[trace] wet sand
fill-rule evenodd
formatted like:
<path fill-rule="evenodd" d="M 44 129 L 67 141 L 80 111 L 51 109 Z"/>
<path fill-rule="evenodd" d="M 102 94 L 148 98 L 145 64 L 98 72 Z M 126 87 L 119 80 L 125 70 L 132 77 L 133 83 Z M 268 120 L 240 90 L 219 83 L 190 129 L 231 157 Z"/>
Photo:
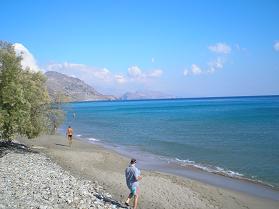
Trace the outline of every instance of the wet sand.
<path fill-rule="evenodd" d="M 279 208 L 279 201 L 272 200 L 249 195 L 241 192 L 237 192 L 222 188 L 213 186 L 183 177 L 167 174 L 159 172 L 142 170 L 143 179 L 140 184 L 141 189 L 141 193 L 139 201 L 139 209 L 164 209 L 209 208 L 216 208 L 233 209 L 242 208 L 261 209 L 263 208 L 268 209 Z M 112 194 L 114 199 L 124 202 L 129 192 L 125 184 L 124 171 L 129 162 L 128 158 L 120 155 L 114 151 L 106 149 L 101 146 L 81 141 L 74 140 L 73 146 L 69 148 L 66 137 L 54 135 L 56 136 L 43 136 L 32 140 L 20 139 L 19 141 L 28 145 L 35 149 L 45 153 L 54 161 L 73 174 L 91 180 L 98 181 L 108 192 Z"/>

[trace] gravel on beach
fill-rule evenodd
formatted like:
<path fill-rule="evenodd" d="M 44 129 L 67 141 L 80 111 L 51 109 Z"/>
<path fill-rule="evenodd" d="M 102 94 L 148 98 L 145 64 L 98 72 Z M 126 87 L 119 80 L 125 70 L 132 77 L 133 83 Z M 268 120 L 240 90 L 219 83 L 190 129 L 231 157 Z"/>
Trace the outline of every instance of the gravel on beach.
<path fill-rule="evenodd" d="M 120 203 L 112 199 L 111 195 L 105 191 L 97 182 L 93 182 L 72 176 L 69 172 L 64 170 L 60 166 L 53 162 L 46 156 L 44 154 L 27 151 L 21 152 L 16 152 L 12 150 L 8 151 L 6 150 L 4 155 L 0 156 L 0 209 L 28 208 L 45 209 L 69 209 L 74 208 L 85 209 L 89 208 L 96 209 L 106 208 L 104 209 L 125 208 Z"/>

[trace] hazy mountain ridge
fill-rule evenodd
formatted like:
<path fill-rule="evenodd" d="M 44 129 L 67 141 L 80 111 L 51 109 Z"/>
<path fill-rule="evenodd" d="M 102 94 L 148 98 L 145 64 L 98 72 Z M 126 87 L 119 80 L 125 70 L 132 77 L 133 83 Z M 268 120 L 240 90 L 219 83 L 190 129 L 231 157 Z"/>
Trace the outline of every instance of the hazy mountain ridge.
<path fill-rule="evenodd" d="M 133 100 L 150 99 L 164 99 L 175 98 L 174 96 L 170 95 L 157 91 L 138 91 L 134 92 L 128 92 L 122 95 L 119 99 L 122 100 Z"/>
<path fill-rule="evenodd" d="M 114 96 L 110 95 L 104 95 L 95 90 L 94 88 L 87 84 L 83 81 L 77 78 L 71 77 L 67 75 L 53 71 L 49 71 L 45 73 L 45 74 L 47 78 L 46 82 L 49 94 L 53 101 L 57 94 L 60 94 L 67 102 L 82 101 L 89 101 L 110 100 L 114 100 L 118 99 Z"/>

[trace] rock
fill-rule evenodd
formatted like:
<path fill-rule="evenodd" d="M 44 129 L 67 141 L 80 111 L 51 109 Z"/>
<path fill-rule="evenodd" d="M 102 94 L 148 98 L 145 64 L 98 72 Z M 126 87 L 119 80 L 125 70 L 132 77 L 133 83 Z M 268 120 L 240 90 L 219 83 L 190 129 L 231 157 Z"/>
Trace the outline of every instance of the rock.
<path fill-rule="evenodd" d="M 65 208 L 69 209 L 74 208 L 120 208 L 114 203 L 117 201 L 112 200 L 113 204 L 106 200 L 113 198 L 110 194 L 104 191 L 103 187 L 99 185 L 96 181 L 93 182 L 76 178 L 67 171 L 63 170 L 60 166 L 53 162 L 46 155 L 29 152 L 23 153 L 25 154 L 8 151 L 4 156 L 0 157 L 0 209 L 19 208 L 35 208 L 44 209 Z"/>

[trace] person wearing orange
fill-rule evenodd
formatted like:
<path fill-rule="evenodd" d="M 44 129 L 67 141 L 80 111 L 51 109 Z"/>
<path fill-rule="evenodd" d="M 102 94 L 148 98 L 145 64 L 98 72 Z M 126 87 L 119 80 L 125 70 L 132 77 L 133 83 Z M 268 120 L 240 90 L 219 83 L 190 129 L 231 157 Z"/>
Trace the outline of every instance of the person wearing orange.
<path fill-rule="evenodd" d="M 72 144 L 73 130 L 70 125 L 67 130 L 66 134 L 68 138 L 69 146 L 71 147 Z"/>

